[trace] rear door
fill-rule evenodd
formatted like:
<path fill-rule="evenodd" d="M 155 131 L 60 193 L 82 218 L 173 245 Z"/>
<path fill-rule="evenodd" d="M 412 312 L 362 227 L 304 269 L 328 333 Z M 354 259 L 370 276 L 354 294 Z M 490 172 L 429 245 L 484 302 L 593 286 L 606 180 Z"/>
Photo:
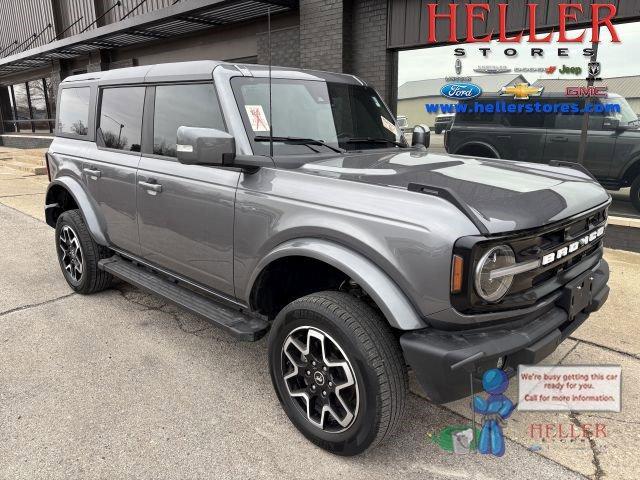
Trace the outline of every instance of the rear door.
<path fill-rule="evenodd" d="M 547 163 L 552 160 L 563 160 L 573 162 L 577 162 L 583 119 L 583 113 L 560 112 L 554 116 L 547 136 L 547 140 L 544 151 L 544 158 Z M 589 127 L 584 162 L 584 166 L 599 179 L 605 179 L 608 175 L 612 158 L 615 150 L 616 138 L 615 131 L 604 129 L 604 116 L 600 114 L 591 114 L 589 120 Z M 584 106 L 584 101 L 578 105 L 581 110 Z"/>
<path fill-rule="evenodd" d="M 177 161 L 176 154 L 177 129 L 181 126 L 212 128 L 226 130 L 213 83 L 160 85 L 148 87 L 145 111 L 145 135 L 144 150 L 138 170 L 138 218 L 142 256 L 150 262 L 224 294 L 233 296 L 233 235 L 235 195 L 240 173 L 237 169 L 182 164 Z"/>
<path fill-rule="evenodd" d="M 136 208 L 136 172 L 140 158 L 142 119 L 145 87 L 139 86 L 111 87 L 100 89 L 99 98 L 98 121 L 96 135 L 96 145 L 88 154 L 83 167 L 83 174 L 88 189 L 100 208 L 105 224 L 107 234 L 111 244 L 136 255 L 140 253 Z"/>
<path fill-rule="evenodd" d="M 502 113 L 496 114 L 497 127 L 490 137 L 499 153 L 501 158 L 505 159 L 529 162 L 542 162 L 547 132 L 544 115 L 536 112 L 530 113 L 524 112 Z"/>

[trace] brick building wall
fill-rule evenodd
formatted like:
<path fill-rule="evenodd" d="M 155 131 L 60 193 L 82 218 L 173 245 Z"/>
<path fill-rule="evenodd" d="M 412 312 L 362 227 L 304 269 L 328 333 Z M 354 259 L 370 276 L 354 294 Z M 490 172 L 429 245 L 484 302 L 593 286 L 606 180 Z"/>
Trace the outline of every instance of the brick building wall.
<path fill-rule="evenodd" d="M 343 12 L 344 0 L 300 0 L 299 14 L 300 22 L 300 67 L 339 72 L 343 72 L 343 52 L 344 38 L 343 23 L 344 19 Z"/>
<path fill-rule="evenodd" d="M 397 53 L 387 49 L 387 25 L 388 11 L 387 0 L 353 1 L 351 24 L 352 22 L 350 52 L 351 65 L 345 71 L 362 77 L 366 82 L 374 87 L 383 97 L 391 109 L 396 113 L 397 81 Z"/>
<path fill-rule="evenodd" d="M 300 67 L 356 74 L 378 90 L 390 107 L 395 111 L 397 84 L 397 53 L 387 50 L 387 27 L 388 9 L 387 0 L 330 0 L 326 1 L 314 0 L 300 0 Z"/>
<path fill-rule="evenodd" d="M 300 31 L 298 26 L 276 30 L 272 30 L 271 35 L 272 64 L 287 67 L 300 67 Z M 258 64 L 268 64 L 269 57 L 268 44 L 268 34 L 265 32 L 257 35 Z"/>

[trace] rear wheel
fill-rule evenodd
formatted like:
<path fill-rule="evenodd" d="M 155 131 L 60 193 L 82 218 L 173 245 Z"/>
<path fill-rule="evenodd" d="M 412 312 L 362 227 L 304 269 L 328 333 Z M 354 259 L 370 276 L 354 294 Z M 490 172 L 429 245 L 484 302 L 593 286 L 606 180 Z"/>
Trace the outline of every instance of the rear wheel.
<path fill-rule="evenodd" d="M 407 391 L 406 370 L 398 343 L 385 320 L 370 306 L 346 293 L 329 291 L 310 295 L 294 301 L 280 312 L 273 324 L 269 340 L 269 362 L 272 381 L 279 399 L 289 418 L 305 437 L 317 445 L 333 453 L 346 456 L 356 455 L 384 440 L 396 429 L 403 414 Z"/>
<path fill-rule="evenodd" d="M 85 294 L 95 293 L 108 288 L 112 281 L 112 276 L 98 268 L 98 261 L 111 255 L 110 250 L 97 244 L 91 236 L 79 210 L 70 210 L 62 213 L 57 220 L 55 234 L 56 248 L 61 269 L 66 281 L 73 290 Z"/>
<path fill-rule="evenodd" d="M 636 210 L 640 211 L 640 174 L 634 181 L 631 186 L 630 194 L 630 198 L 631 202 Z"/>

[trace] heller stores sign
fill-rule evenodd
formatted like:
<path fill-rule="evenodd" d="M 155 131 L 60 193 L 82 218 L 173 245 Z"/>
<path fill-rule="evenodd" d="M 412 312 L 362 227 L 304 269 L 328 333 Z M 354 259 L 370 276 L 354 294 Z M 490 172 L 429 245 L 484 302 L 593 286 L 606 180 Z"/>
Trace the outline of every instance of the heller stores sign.
<path fill-rule="evenodd" d="M 468 43 L 489 43 L 495 36 L 498 42 L 507 43 L 520 43 L 524 36 L 528 34 L 527 43 L 551 43 L 555 30 L 544 35 L 540 35 L 537 31 L 536 18 L 538 5 L 530 2 L 526 5 L 529 22 L 528 31 L 521 31 L 508 36 L 507 14 L 510 7 L 506 2 L 497 5 L 497 10 L 486 3 L 470 3 L 465 5 L 449 4 L 448 12 L 442 13 L 437 12 L 438 3 L 427 4 L 429 30 L 428 43 L 448 42 L 455 43 L 463 42 Z M 617 10 L 615 5 L 603 3 L 595 3 L 585 6 L 578 4 L 561 3 L 557 5 L 558 11 L 558 34 L 557 43 L 580 43 L 588 39 L 592 42 L 600 42 L 600 29 L 605 28 L 609 30 L 613 42 L 621 42 L 612 21 L 616 17 Z M 474 28 L 474 23 L 485 22 L 490 15 L 498 16 L 498 31 L 490 31 L 485 36 L 477 37 Z M 578 15 L 582 15 L 590 13 L 591 27 L 578 31 L 569 31 L 569 22 L 578 22 Z M 459 8 L 467 10 L 459 17 L 466 20 L 466 38 L 459 41 L 457 35 Z M 449 26 L 449 33 L 448 38 L 437 38 L 436 22 L 447 22 Z"/>

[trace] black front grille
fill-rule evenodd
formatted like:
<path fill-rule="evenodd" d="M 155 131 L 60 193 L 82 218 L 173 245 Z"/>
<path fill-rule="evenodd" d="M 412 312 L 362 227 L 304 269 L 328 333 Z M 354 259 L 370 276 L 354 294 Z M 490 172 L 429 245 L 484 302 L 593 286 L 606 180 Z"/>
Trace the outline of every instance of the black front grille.
<path fill-rule="evenodd" d="M 508 236 L 491 239 L 478 239 L 474 242 L 467 239 L 457 244 L 454 253 L 463 256 L 467 267 L 465 287 L 461 293 L 451 295 L 452 305 L 458 310 L 465 313 L 478 313 L 511 309 L 529 306 L 540 300 L 540 293 L 549 291 L 549 287 L 560 278 L 569 282 L 566 272 L 583 263 L 598 262 L 602 255 L 602 235 L 591 243 L 581 247 L 560 259 L 527 272 L 516 275 L 507 296 L 498 303 L 488 303 L 476 294 L 474 283 L 474 269 L 482 255 L 493 246 L 507 244 L 514 250 L 517 263 L 526 262 L 541 259 L 545 256 L 577 241 L 606 224 L 608 205 L 597 210 L 576 218 L 538 229 Z"/>

